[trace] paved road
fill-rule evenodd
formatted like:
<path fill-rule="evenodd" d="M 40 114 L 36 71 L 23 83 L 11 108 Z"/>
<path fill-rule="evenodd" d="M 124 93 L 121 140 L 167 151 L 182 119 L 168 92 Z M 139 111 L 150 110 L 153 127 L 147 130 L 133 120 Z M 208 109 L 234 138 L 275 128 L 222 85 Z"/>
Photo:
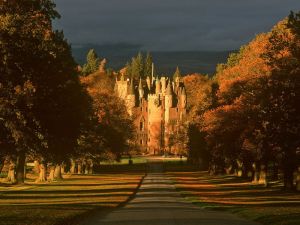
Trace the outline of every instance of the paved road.
<path fill-rule="evenodd" d="M 165 174 L 161 172 L 161 165 L 157 164 L 150 164 L 150 173 L 145 178 L 135 198 L 124 207 L 116 210 L 112 212 L 105 217 L 99 217 L 96 215 L 83 222 L 82 225 L 257 225 L 256 223 L 247 221 L 229 213 L 204 210 L 184 200 L 176 190 L 170 179 Z"/>

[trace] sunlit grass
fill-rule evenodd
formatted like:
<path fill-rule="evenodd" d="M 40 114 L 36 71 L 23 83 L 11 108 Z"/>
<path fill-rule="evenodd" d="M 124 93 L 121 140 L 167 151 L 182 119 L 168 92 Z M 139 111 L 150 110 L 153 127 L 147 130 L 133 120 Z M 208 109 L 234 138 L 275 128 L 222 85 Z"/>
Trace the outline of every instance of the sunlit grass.
<path fill-rule="evenodd" d="M 157 161 L 167 163 L 171 163 L 186 162 L 188 158 L 184 157 L 183 158 L 168 156 L 135 156 L 131 158 L 133 164 L 145 164 L 150 161 Z M 105 161 L 100 164 L 104 165 L 128 165 L 129 163 L 130 158 L 128 157 L 122 157 L 120 161 L 119 162 L 115 161 Z"/>
<path fill-rule="evenodd" d="M 40 184 L 28 181 L 22 186 L 12 186 L 5 184 L 0 185 L 0 224 L 23 225 L 32 225 L 73 224 L 77 220 L 81 220 L 83 216 L 94 210 L 100 210 L 96 213 L 108 211 L 125 203 L 135 192 L 143 176 L 143 172 L 138 173 L 121 172 L 98 175 L 69 175 L 65 176 L 62 182 L 44 183 Z"/>
<path fill-rule="evenodd" d="M 275 182 L 271 183 L 270 187 L 266 188 L 260 185 L 253 184 L 248 180 L 231 176 L 211 176 L 206 172 L 168 172 L 168 175 L 174 180 L 176 187 L 186 199 L 204 208 L 220 210 L 227 210 L 236 213 L 249 219 L 257 221 L 263 224 L 282 225 L 293 225 L 300 224 L 300 194 L 295 192 L 283 192 L 281 183 Z"/>
<path fill-rule="evenodd" d="M 119 162 L 115 161 L 105 161 L 101 163 L 104 165 L 128 165 L 129 163 L 130 158 L 128 157 L 123 157 Z M 136 156 L 131 158 L 133 164 L 143 164 L 147 163 L 147 158 L 142 156 Z"/>

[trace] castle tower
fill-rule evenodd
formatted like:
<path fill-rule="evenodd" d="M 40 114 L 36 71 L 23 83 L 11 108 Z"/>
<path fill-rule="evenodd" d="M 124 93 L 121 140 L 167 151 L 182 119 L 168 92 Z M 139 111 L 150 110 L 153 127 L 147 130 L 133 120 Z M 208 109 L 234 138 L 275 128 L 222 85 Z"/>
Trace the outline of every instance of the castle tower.
<path fill-rule="evenodd" d="M 155 92 L 156 94 L 160 94 L 161 92 L 161 84 L 159 79 L 157 76 L 156 81 L 155 88 Z"/>
<path fill-rule="evenodd" d="M 162 116 L 163 115 L 162 110 L 161 102 L 159 94 L 149 94 L 148 97 L 148 145 L 148 149 L 149 153 L 153 154 L 157 154 L 160 152 L 162 145 Z"/>
<path fill-rule="evenodd" d="M 133 109 L 136 105 L 136 98 L 134 85 L 133 80 L 132 78 L 128 92 L 126 98 L 126 105 L 129 115 L 132 116 L 133 114 Z"/>
<path fill-rule="evenodd" d="M 167 86 L 166 85 L 166 78 L 165 77 L 161 77 L 161 92 L 163 96 L 165 95 Z"/>
<path fill-rule="evenodd" d="M 168 123 L 170 118 L 169 114 L 170 112 L 170 108 L 174 107 L 173 106 L 173 92 L 172 88 L 171 81 L 169 81 L 168 84 L 165 96 L 165 122 Z"/>
<path fill-rule="evenodd" d="M 187 96 L 185 87 L 182 87 L 180 95 L 180 107 L 183 109 L 185 109 L 187 104 Z"/>
<path fill-rule="evenodd" d="M 182 119 L 186 116 L 187 100 L 187 96 L 185 87 L 182 87 L 179 98 L 180 98 L 180 118 L 178 119 L 182 120 L 184 120 Z"/>
<path fill-rule="evenodd" d="M 124 77 L 122 74 L 120 81 L 116 80 L 116 84 L 115 89 L 117 93 L 118 97 L 119 97 L 124 100 L 126 100 L 127 96 L 128 83 L 127 79 L 126 81 Z"/>

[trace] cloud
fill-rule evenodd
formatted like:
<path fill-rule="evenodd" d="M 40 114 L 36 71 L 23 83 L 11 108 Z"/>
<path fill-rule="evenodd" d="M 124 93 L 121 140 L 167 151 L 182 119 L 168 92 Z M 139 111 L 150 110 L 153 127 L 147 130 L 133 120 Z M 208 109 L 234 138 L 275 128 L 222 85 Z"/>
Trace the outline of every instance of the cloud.
<path fill-rule="evenodd" d="M 57 8 L 63 17 L 54 23 L 56 27 L 64 30 L 66 37 L 73 43 L 93 43 L 97 44 L 112 43 L 123 43 L 140 44 L 147 50 L 222 50 L 235 49 L 247 42 L 258 33 L 267 31 L 278 21 L 287 16 L 290 10 L 296 11 L 300 10 L 300 0 L 254 0 L 250 1 L 232 0 L 184 0 L 93 0 L 56 0 Z"/>

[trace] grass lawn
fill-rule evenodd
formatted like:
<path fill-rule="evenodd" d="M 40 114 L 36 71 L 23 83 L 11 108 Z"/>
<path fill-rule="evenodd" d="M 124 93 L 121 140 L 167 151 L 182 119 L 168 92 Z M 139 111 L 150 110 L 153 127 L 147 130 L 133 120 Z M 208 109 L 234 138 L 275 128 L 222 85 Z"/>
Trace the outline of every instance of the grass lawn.
<path fill-rule="evenodd" d="M 295 192 L 283 192 L 280 184 L 276 183 L 272 183 L 270 187 L 266 188 L 258 185 L 254 185 L 247 180 L 231 176 L 211 176 L 206 172 L 168 172 L 168 174 L 174 181 L 176 187 L 186 199 L 204 208 L 219 210 L 227 210 L 239 215 L 266 225 L 300 225 L 300 194 Z"/>
<path fill-rule="evenodd" d="M 106 213 L 112 209 L 122 205 L 130 199 L 134 194 L 145 172 L 118 172 L 96 175 L 65 175 L 63 182 L 58 182 L 38 184 L 28 180 L 25 185 L 19 186 L 13 186 L 5 184 L 0 184 L 0 225 L 48 225 L 59 224 L 63 225 L 74 224 L 94 211 Z"/>
<path fill-rule="evenodd" d="M 175 163 L 177 166 L 180 161 L 185 162 L 186 162 L 187 158 L 185 157 L 184 156 L 181 160 L 179 157 L 165 156 L 167 157 L 161 156 L 133 156 L 131 159 L 133 164 L 145 164 L 149 161 L 155 161 L 159 160 L 160 162 L 169 163 Z M 100 164 L 102 165 L 128 165 L 129 163 L 130 158 L 128 157 L 122 157 L 120 161 L 121 162 L 113 161 L 105 161 Z"/>
<path fill-rule="evenodd" d="M 113 161 L 109 161 L 103 162 L 100 164 L 105 165 L 128 165 L 129 163 L 129 157 L 122 157 L 120 161 L 121 162 Z M 147 158 L 142 156 L 135 156 L 131 158 L 131 159 L 134 165 L 135 164 L 145 164 L 147 162 Z"/>

